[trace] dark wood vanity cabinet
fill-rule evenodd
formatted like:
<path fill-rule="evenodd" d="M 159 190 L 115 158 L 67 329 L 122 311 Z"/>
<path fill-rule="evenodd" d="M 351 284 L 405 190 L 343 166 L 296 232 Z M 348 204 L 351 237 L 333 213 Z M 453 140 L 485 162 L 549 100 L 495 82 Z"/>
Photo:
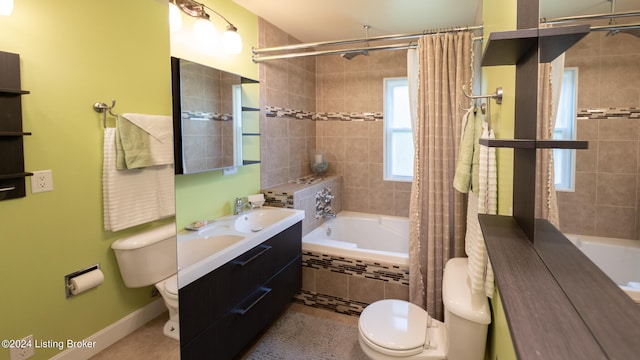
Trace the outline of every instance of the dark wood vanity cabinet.
<path fill-rule="evenodd" d="M 301 235 L 302 223 L 299 222 L 192 283 L 179 290 L 181 359 L 233 359 L 281 314 L 301 287 Z"/>
<path fill-rule="evenodd" d="M 33 174 L 24 171 L 23 136 L 31 134 L 22 131 L 22 110 L 21 95 L 30 93 L 20 89 L 20 59 L 18 54 L 0 52 L 0 152 L 1 156 L 0 165 L 0 200 L 17 198 L 26 196 L 25 183 L 25 177 Z"/>

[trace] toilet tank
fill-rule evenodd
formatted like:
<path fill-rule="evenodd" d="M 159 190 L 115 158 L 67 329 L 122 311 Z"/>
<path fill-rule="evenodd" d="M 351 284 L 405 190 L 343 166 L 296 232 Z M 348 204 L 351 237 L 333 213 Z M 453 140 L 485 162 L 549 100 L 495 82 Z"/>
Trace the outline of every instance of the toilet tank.
<path fill-rule="evenodd" d="M 169 277 L 177 272 L 177 255 L 176 224 L 172 223 L 114 241 L 111 247 L 115 253 L 120 272 L 126 286 L 132 288 L 141 287 L 154 284 Z"/>
<path fill-rule="evenodd" d="M 467 258 L 453 258 L 447 262 L 443 276 L 443 300 L 445 311 L 445 327 L 447 343 L 447 360 L 482 360 L 485 356 L 485 349 L 487 337 L 488 325 L 491 321 L 490 311 L 488 301 L 484 293 L 473 293 L 471 289 L 467 274 Z"/>

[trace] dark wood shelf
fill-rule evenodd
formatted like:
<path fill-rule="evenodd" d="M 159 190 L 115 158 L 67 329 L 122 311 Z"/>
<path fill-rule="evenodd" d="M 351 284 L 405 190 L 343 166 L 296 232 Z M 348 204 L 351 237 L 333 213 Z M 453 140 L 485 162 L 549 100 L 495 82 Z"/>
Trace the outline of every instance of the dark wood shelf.
<path fill-rule="evenodd" d="M 529 54 L 534 52 L 540 46 L 540 63 L 550 62 L 569 48 L 589 33 L 590 29 L 589 25 L 576 25 L 574 26 L 567 26 L 547 28 L 533 28 L 491 33 L 488 42 L 482 61 L 482 66 L 516 65 Z"/>
<path fill-rule="evenodd" d="M 258 164 L 262 162 L 258 160 L 257 160 L 243 160 L 243 165 L 247 165 Z"/>
<path fill-rule="evenodd" d="M 26 132 L 8 131 L 0 131 L 0 137 L 8 137 L 25 136 L 29 136 L 33 134 L 30 132 Z"/>
<path fill-rule="evenodd" d="M 260 133 L 242 133 L 243 136 L 260 136 Z"/>
<path fill-rule="evenodd" d="M 535 358 L 554 359 L 576 358 L 585 359 L 599 358 L 622 359 L 635 358 L 640 351 L 640 342 L 628 340 L 640 338 L 640 307 L 559 231 L 546 220 L 535 219 L 536 242 L 530 242 L 515 219 L 507 216 L 478 215 L 504 308 L 514 340 L 514 346 L 519 359 Z M 546 353 L 541 355 L 532 352 L 535 348 Z"/>
<path fill-rule="evenodd" d="M 0 94 L 5 95 L 9 95 L 13 96 L 20 95 L 29 94 L 30 92 L 26 90 L 14 89 L 0 88 Z"/>
<path fill-rule="evenodd" d="M 22 178 L 30 176 L 33 176 L 33 173 L 27 172 L 19 172 L 21 173 L 9 174 L 4 174 L 0 175 L 0 180 L 11 179 L 15 179 Z"/>
<path fill-rule="evenodd" d="M 242 111 L 260 111 L 260 109 L 258 108 L 248 107 L 242 106 Z"/>
<path fill-rule="evenodd" d="M 535 148 L 540 149 L 588 149 L 588 141 L 560 140 L 540 140 L 518 139 L 479 139 L 480 144 L 491 147 L 510 148 L 531 149 Z"/>

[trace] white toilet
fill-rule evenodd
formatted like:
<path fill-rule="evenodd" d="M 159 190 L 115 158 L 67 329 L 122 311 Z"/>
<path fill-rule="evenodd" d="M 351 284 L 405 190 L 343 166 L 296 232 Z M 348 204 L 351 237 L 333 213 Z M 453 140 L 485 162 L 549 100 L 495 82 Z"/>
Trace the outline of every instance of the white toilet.
<path fill-rule="evenodd" d="M 379 360 L 417 359 L 480 360 L 484 359 L 488 325 L 491 321 L 490 312 L 487 299 L 484 294 L 472 293 L 467 274 L 467 258 L 453 258 L 447 262 L 443 276 L 443 300 L 445 312 L 444 323 L 431 318 L 425 310 L 414 304 L 401 300 L 381 300 L 373 303 L 365 308 L 359 319 L 359 340 L 361 348 L 370 359 Z"/>
<path fill-rule="evenodd" d="M 172 223 L 138 234 L 116 240 L 111 246 L 115 253 L 122 277 L 126 286 L 132 288 L 142 287 L 154 284 L 163 298 L 169 312 L 169 319 L 164 326 L 164 335 L 179 341 L 179 325 L 177 273 L 177 257 L 176 224 Z"/>

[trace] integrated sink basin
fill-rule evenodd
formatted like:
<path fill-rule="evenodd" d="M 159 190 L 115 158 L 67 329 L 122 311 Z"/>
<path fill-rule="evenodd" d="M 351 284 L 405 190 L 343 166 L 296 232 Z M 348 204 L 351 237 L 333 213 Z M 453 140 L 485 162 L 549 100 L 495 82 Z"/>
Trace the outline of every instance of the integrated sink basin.
<path fill-rule="evenodd" d="M 180 289 L 189 284 L 281 232 L 300 221 L 304 218 L 304 211 L 295 209 L 268 207 L 263 207 L 237 215 L 226 216 L 215 220 L 196 231 L 185 230 L 178 233 L 178 285 Z"/>
<path fill-rule="evenodd" d="M 236 235 L 215 235 L 206 237 L 194 239 L 187 241 L 178 242 L 177 255 L 178 253 L 178 263 L 187 266 L 194 264 L 223 249 L 244 239 L 244 236 Z"/>
<path fill-rule="evenodd" d="M 244 233 L 258 232 L 282 220 L 291 214 L 289 212 L 270 208 L 269 209 L 265 208 L 246 213 L 238 216 L 234 223 L 235 230 Z"/>

